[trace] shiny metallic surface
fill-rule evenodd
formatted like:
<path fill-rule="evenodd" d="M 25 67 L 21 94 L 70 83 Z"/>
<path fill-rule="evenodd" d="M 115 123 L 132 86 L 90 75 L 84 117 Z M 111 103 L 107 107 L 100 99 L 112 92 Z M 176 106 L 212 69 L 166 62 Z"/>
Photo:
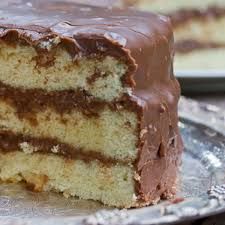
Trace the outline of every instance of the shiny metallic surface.
<path fill-rule="evenodd" d="M 123 225 L 134 224 L 147 225 L 168 224 L 179 221 L 184 221 L 188 219 L 203 217 L 207 215 L 212 215 L 221 211 L 225 211 L 225 112 L 221 109 L 210 105 L 200 104 L 194 101 L 188 99 L 182 98 L 179 106 L 180 118 L 180 127 L 183 137 L 185 148 L 180 174 L 179 189 L 177 196 L 174 200 L 162 202 L 157 205 L 138 209 L 124 210 L 111 209 L 104 206 L 97 202 L 81 200 L 74 198 L 65 199 L 61 194 L 47 193 L 35 193 L 25 190 L 22 185 L 4 184 L 0 184 L 0 224 L 7 225 L 26 225 L 30 224 L 35 225 L 71 225 L 75 224 L 86 225 Z"/>

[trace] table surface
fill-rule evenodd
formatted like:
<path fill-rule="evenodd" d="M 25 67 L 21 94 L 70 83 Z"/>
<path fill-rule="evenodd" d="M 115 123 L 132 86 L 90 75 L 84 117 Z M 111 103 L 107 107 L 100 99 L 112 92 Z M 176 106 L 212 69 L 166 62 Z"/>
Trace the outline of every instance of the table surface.
<path fill-rule="evenodd" d="M 225 111 L 225 93 L 221 93 L 223 94 L 214 94 L 197 96 L 195 95 L 185 95 L 186 97 L 203 102 L 215 105 L 224 109 Z M 201 219 L 201 220 L 177 224 L 178 225 L 225 225 L 225 213 L 222 214 L 218 215 L 217 215 L 213 217 Z"/>

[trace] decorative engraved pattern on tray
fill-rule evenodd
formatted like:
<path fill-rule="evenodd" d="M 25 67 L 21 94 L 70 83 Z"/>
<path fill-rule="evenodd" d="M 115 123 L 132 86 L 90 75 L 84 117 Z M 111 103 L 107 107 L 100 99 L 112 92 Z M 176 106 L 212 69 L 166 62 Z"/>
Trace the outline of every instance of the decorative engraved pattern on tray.
<path fill-rule="evenodd" d="M 23 186 L 19 185 L 5 184 L 0 184 L 0 225 L 26 225 L 30 224 L 35 225 L 71 225 L 75 224 L 86 225 L 123 225 L 134 224 L 147 225 L 168 224 L 177 221 L 204 216 L 225 210 L 225 187 L 224 183 L 225 179 L 225 112 L 219 108 L 209 105 L 201 104 L 188 99 L 182 98 L 179 108 L 180 116 L 181 116 L 179 125 L 184 139 L 185 149 L 181 171 L 180 191 L 177 195 L 178 204 L 172 204 L 169 202 L 163 202 L 158 205 L 139 209 L 123 210 L 118 210 L 107 208 L 97 202 L 81 200 L 74 198 L 67 199 L 59 194 L 49 193 L 35 193 L 25 190 Z M 179 202 L 183 197 L 184 201 Z"/>

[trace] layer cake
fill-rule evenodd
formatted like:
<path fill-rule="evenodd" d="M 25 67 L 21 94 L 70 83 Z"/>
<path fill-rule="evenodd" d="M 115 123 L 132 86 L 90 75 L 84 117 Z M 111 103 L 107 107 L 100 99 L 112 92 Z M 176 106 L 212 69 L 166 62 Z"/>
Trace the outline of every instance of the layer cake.
<path fill-rule="evenodd" d="M 36 191 L 53 191 L 62 192 L 66 197 L 75 196 L 85 199 L 97 200 L 107 205 L 124 208 L 145 206 L 156 202 L 162 198 L 169 198 L 175 193 L 178 170 L 183 146 L 178 128 L 177 105 L 180 93 L 179 85 L 173 75 L 173 39 L 172 26 L 166 17 L 131 10 L 105 9 L 78 4 L 55 1 L 46 2 L 42 1 L 16 2 L 1 5 L 0 34 L 0 180 L 10 182 L 25 182 Z"/>
<path fill-rule="evenodd" d="M 187 1 L 183 0 L 175 0 L 171 1 L 161 0 L 122 0 L 117 2 L 117 6 L 131 6 L 146 11 L 151 11 L 164 14 L 170 17 L 172 21 L 174 29 L 176 50 L 175 65 L 175 70 L 214 69 L 225 69 L 225 65 L 223 61 L 223 56 L 225 53 L 225 39 L 224 35 L 225 21 L 225 0 L 207 0 L 201 1 L 191 0 Z"/>

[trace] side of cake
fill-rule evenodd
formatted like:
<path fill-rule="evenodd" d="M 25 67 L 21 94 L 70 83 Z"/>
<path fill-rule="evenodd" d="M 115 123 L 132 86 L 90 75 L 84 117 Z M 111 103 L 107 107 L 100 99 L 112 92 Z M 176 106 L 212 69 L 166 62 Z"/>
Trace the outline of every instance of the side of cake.
<path fill-rule="evenodd" d="M 175 59 L 175 68 L 179 70 L 188 69 L 192 70 L 201 68 L 208 69 L 224 69 L 223 56 L 225 52 L 225 40 L 222 27 L 225 27 L 225 2 L 221 0 L 193 1 L 177 0 L 168 2 L 164 0 L 139 0 L 133 1 L 125 0 L 120 2 L 120 6 L 131 6 L 146 11 L 151 11 L 161 13 L 167 15 L 171 18 L 173 24 L 175 37 L 176 56 Z"/>
<path fill-rule="evenodd" d="M 182 149 L 182 143 L 178 128 L 177 105 L 180 93 L 179 85 L 173 75 L 172 65 L 173 53 L 173 38 L 171 25 L 166 18 L 146 13 L 119 10 L 101 9 L 72 3 L 35 1 L 30 4 L 14 4 L 2 7 L 2 14 L 0 20 L 0 177 L 2 181 L 18 182 L 24 181 L 36 191 L 54 191 L 61 192 L 66 196 L 77 196 L 84 199 L 98 200 L 107 205 L 119 207 L 138 207 L 155 203 L 162 197 L 169 198 L 175 193 L 177 175 Z"/>

